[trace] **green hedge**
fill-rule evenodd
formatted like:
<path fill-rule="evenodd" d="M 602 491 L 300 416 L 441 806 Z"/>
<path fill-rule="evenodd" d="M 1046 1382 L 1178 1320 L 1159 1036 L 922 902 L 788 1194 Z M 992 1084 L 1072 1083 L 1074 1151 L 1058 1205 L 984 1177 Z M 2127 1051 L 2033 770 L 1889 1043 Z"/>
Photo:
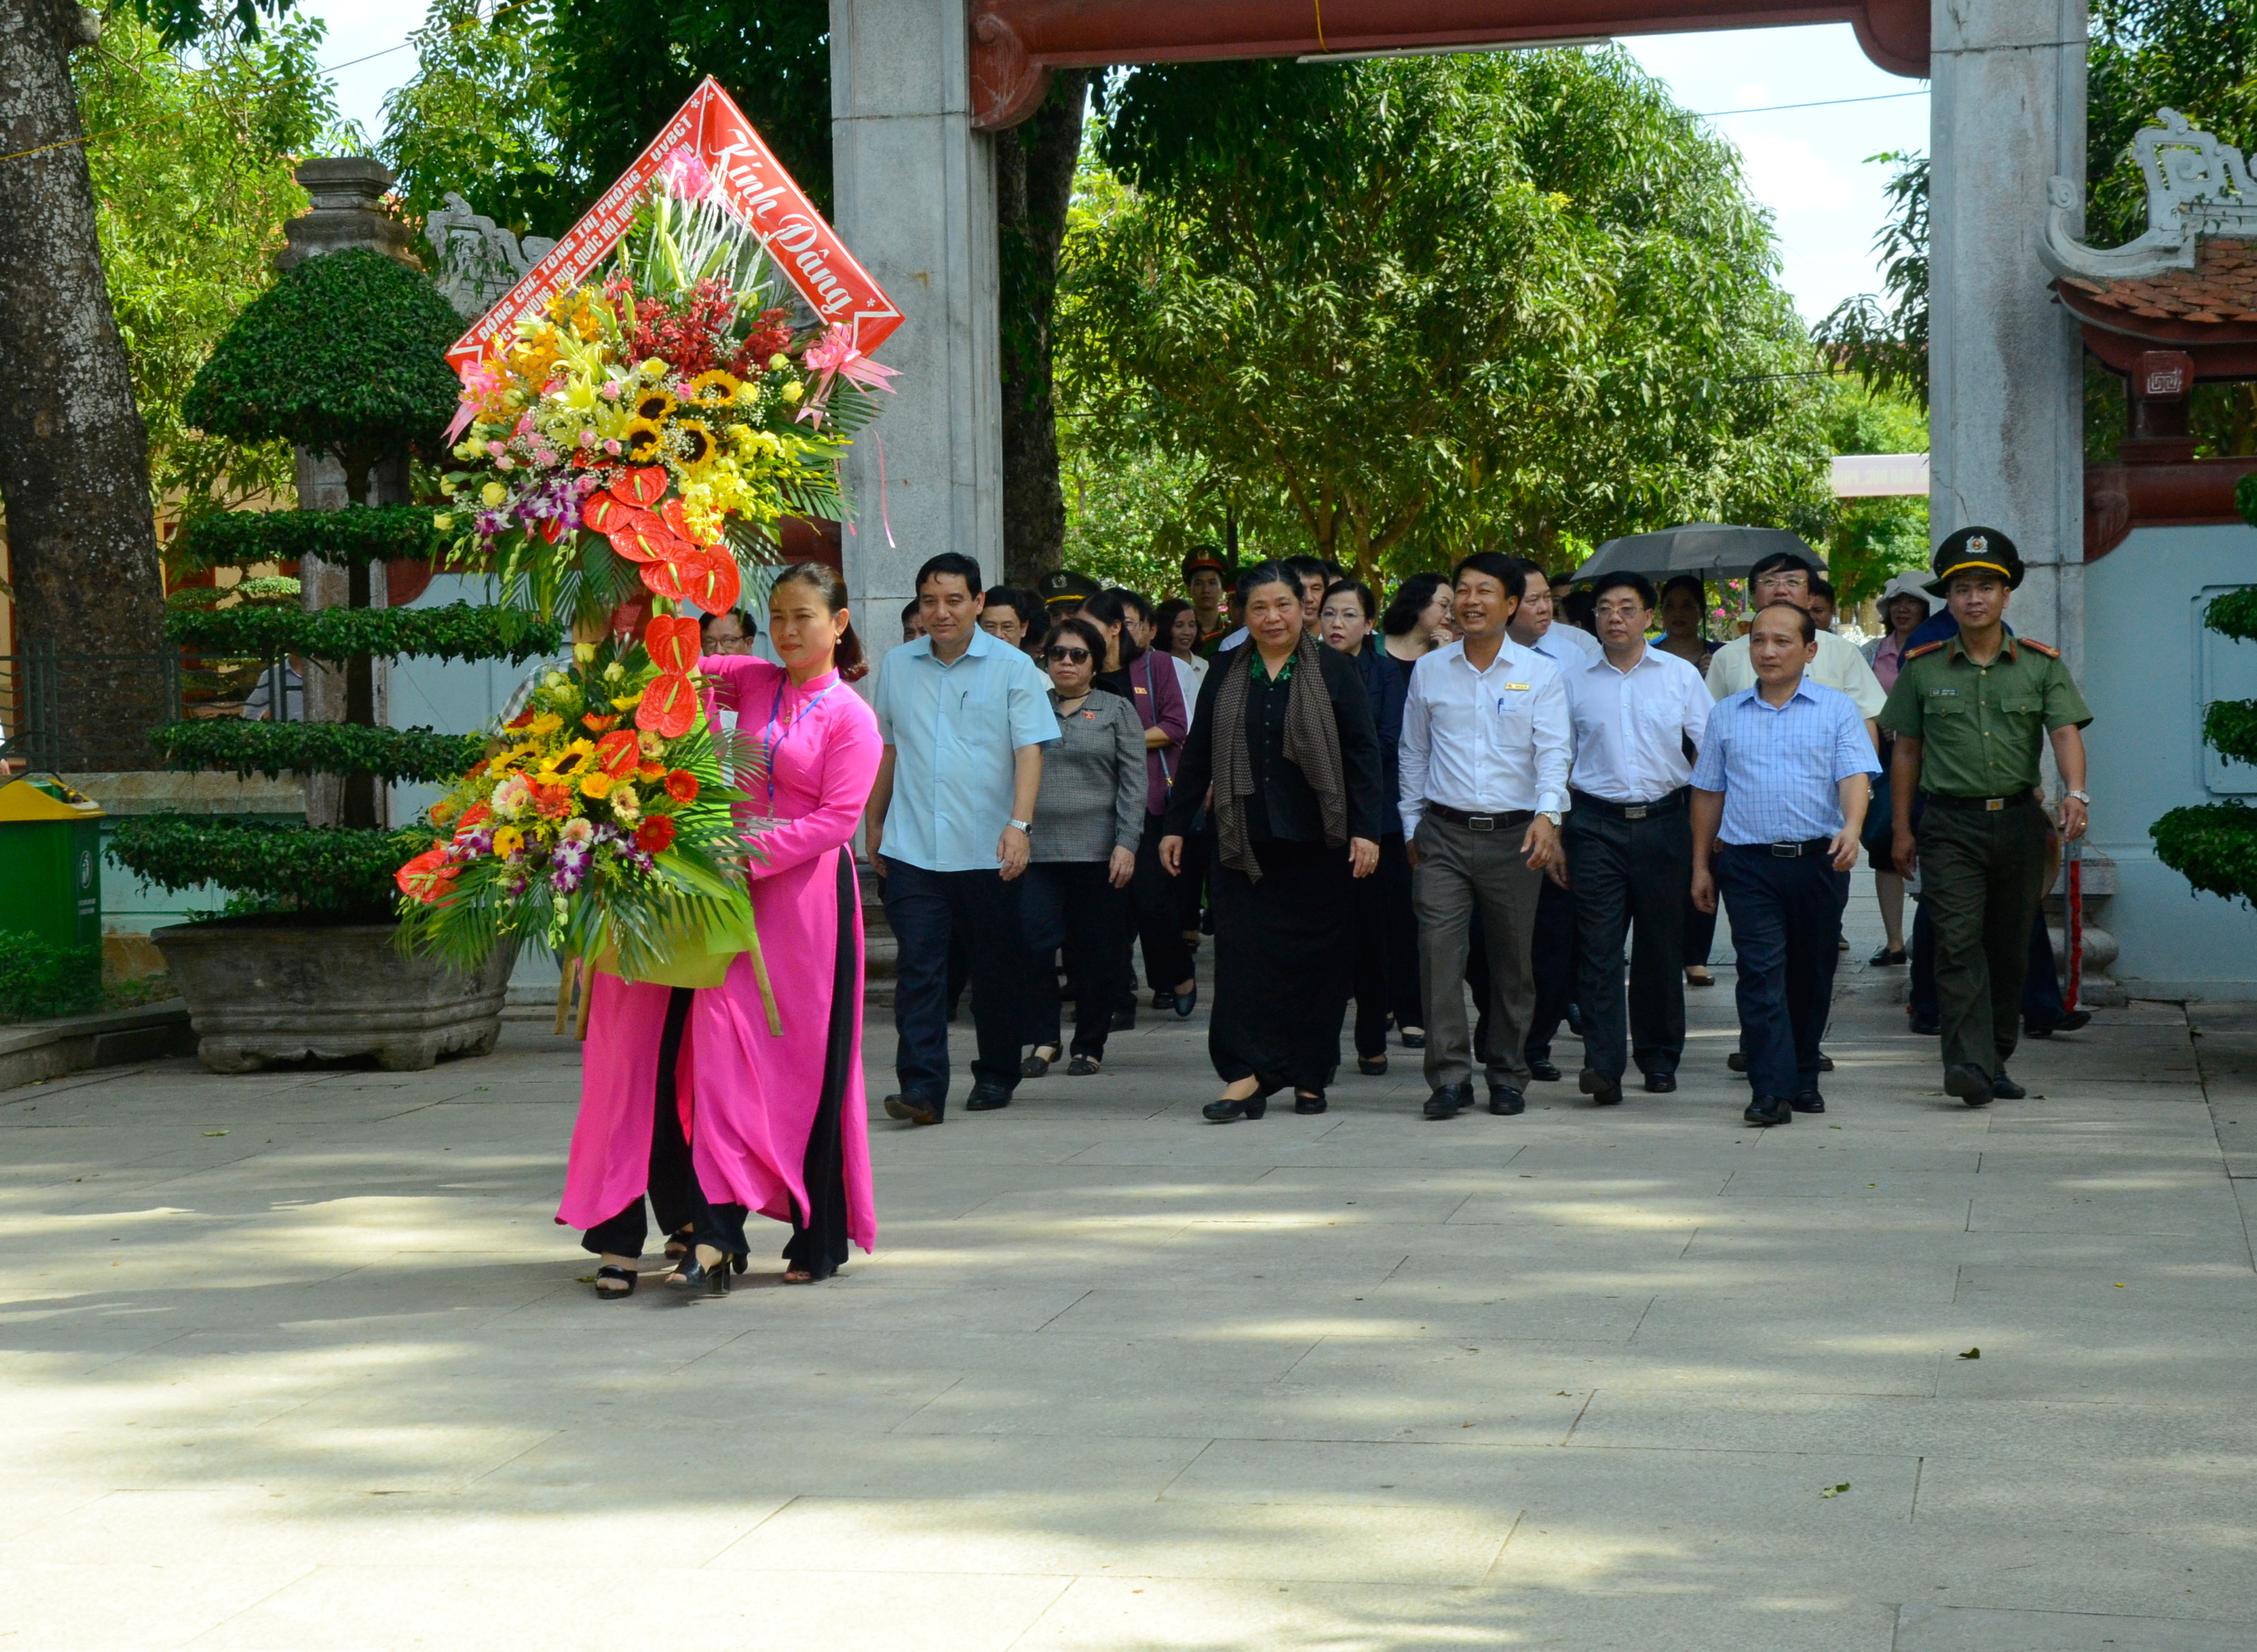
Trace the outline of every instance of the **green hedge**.
<path fill-rule="evenodd" d="M 253 822 L 159 813 L 118 819 L 107 850 L 113 862 L 164 890 L 178 891 L 212 883 L 235 891 L 293 902 L 300 911 L 391 916 L 397 898 L 393 873 L 437 840 L 426 827 L 389 831 Z"/>
<path fill-rule="evenodd" d="M 2257 701 L 2215 701 L 2206 707 L 2204 724 L 2204 736 L 2206 742 L 2228 759 L 2257 765 Z"/>
<path fill-rule="evenodd" d="M 561 626 L 534 620 L 520 612 L 458 602 L 435 608 L 361 609 L 334 607 L 314 611 L 246 606 L 212 611 L 172 613 L 164 623 L 166 638 L 221 658 L 265 658 L 289 653 L 336 663 L 354 657 L 414 656 L 465 661 L 503 659 L 516 663 L 559 652 L 566 635 Z"/>
<path fill-rule="evenodd" d="M 444 355 L 462 330 L 462 320 L 428 278 L 371 250 L 349 249 L 308 259 L 284 273 L 235 319 L 196 377 L 181 407 L 186 422 L 210 435 L 252 443 L 282 436 L 308 448 L 361 451 L 371 459 L 420 444 L 435 447 L 457 404 L 459 384 Z"/>
<path fill-rule="evenodd" d="M 89 1012 L 101 1007 L 103 999 L 101 956 L 98 949 L 60 947 L 26 932 L 0 931 L 0 1020 L 37 1020 Z"/>
<path fill-rule="evenodd" d="M 176 770 L 231 770 L 244 777 L 255 773 L 275 778 L 284 773 L 371 773 L 388 781 L 450 782 L 485 754 L 485 736 L 441 734 L 428 728 L 391 729 L 349 724 L 252 721 L 232 718 L 188 719 L 153 728 L 150 744 Z"/>
<path fill-rule="evenodd" d="M 435 510 L 425 506 L 350 506 L 333 511 L 219 512 L 185 522 L 166 553 L 168 564 L 180 571 L 318 559 L 337 565 L 433 559 L 449 542 L 435 525 Z"/>
<path fill-rule="evenodd" d="M 2205 608 L 2205 625 L 2211 630 L 2239 641 L 2257 641 L 2257 586 L 2223 594 L 2213 599 Z M 2244 480 L 2257 480 L 2257 476 Z"/>
<path fill-rule="evenodd" d="M 2195 889 L 2257 905 L 2257 810 L 2236 801 L 2173 809 L 2149 827 L 2159 859 L 2187 878 Z"/>

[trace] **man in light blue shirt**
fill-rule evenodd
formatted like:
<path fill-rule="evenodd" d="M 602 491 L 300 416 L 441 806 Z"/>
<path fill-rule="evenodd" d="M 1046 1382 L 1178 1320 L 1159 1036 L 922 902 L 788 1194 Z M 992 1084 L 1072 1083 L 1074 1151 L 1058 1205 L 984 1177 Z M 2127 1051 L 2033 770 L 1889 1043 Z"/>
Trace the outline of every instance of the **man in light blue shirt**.
<path fill-rule="evenodd" d="M 916 583 L 925 636 L 892 650 L 883 661 L 873 699 L 884 748 L 865 817 L 867 849 L 883 883 L 886 911 L 899 944 L 895 1011 L 900 1092 L 886 1099 L 888 1116 L 922 1125 L 942 1122 L 950 1080 L 945 1004 L 951 937 L 960 926 L 967 939 L 978 1042 L 968 1110 L 1008 1106 L 1020 1074 L 1021 1010 L 1027 998 L 1018 881 L 1029 859 L 1029 826 L 1040 783 L 1043 744 L 1060 737 L 1045 678 L 1029 656 L 979 628 L 983 587 L 975 560 L 944 552 L 921 568 Z"/>
<path fill-rule="evenodd" d="M 1702 911 L 1715 911 L 1720 889 L 1730 914 L 1737 962 L 1737 1006 L 1753 1098 L 1744 1117 L 1758 1126 L 1792 1123 L 1794 1113 L 1825 1110 L 1817 1086 L 1820 1044 L 1830 1003 L 1841 919 L 1878 762 L 1859 708 L 1846 694 L 1807 680 L 1804 670 L 1819 650 L 1816 626 L 1804 607 L 1780 601 L 1758 611 L 1747 639 L 1757 684 L 1722 698 L 1710 715 L 1692 776 L 1693 898 Z"/>

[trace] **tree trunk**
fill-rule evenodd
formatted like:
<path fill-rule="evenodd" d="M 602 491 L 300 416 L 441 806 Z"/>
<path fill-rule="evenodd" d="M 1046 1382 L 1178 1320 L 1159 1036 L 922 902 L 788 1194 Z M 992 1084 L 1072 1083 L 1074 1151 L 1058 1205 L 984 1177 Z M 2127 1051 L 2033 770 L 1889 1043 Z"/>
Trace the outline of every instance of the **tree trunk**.
<path fill-rule="evenodd" d="M 1062 241 L 1079 150 L 1089 70 L 1059 70 L 1045 103 L 1027 123 L 999 135 L 994 146 L 1000 247 L 1004 580 L 1022 588 L 1062 565 L 1065 514 L 1059 479 L 1053 382 L 1052 316 Z"/>
<path fill-rule="evenodd" d="M 67 53 L 91 33 L 74 0 L 0 0 L 0 154 L 62 145 L 0 163 L 0 498 L 5 498 L 18 643 L 51 647 L 59 657 L 49 707 L 30 706 L 30 725 L 55 730 L 58 763 L 101 769 L 145 765 L 145 731 L 166 714 L 166 678 L 149 657 L 163 653 L 162 601 L 145 427 L 136 404 L 97 246 L 94 202 Z M 140 656 L 135 663 L 78 663 L 86 656 Z"/>

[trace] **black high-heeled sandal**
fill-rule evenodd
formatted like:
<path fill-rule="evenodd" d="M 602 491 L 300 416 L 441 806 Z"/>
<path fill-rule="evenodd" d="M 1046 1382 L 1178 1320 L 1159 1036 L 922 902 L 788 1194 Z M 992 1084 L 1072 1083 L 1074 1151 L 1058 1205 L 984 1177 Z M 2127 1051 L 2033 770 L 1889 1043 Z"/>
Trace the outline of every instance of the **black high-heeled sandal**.
<path fill-rule="evenodd" d="M 699 1251 L 711 1246 L 694 1247 L 679 1263 L 666 1282 L 670 1287 L 700 1292 L 708 1296 L 725 1296 L 729 1294 L 733 1258 L 718 1252 L 716 1260 L 709 1266 L 703 1259 Z"/>
<path fill-rule="evenodd" d="M 594 1278 L 594 1292 L 598 1300 L 608 1301 L 624 1301 L 634 1294 L 639 1276 L 637 1271 L 612 1266 L 598 1266 Z"/>

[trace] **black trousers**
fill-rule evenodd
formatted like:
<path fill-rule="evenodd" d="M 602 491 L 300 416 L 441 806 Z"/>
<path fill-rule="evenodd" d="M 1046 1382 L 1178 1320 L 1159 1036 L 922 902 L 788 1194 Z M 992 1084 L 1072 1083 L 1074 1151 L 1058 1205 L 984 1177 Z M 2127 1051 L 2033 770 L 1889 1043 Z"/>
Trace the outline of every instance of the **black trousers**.
<path fill-rule="evenodd" d="M 1130 887 L 1129 918 L 1141 945 L 1146 983 L 1153 991 L 1173 991 L 1181 982 L 1193 978 L 1192 957 L 1183 935 L 1185 927 L 1196 928 L 1196 916 L 1188 926 L 1182 919 L 1177 879 L 1170 876 L 1159 861 L 1158 845 L 1165 832 L 1163 815 L 1148 814 L 1137 851 L 1136 876 Z"/>
<path fill-rule="evenodd" d="M 1691 900 L 1689 881 L 1684 895 L 1682 920 L 1684 939 L 1682 963 L 1687 968 L 1707 966 L 1713 947 L 1718 915 L 1716 911 L 1702 912 Z"/>
<path fill-rule="evenodd" d="M 1376 883 L 1383 904 L 1387 993 L 1390 1010 L 1397 1029 L 1425 1027 L 1420 993 L 1418 923 L 1412 898 L 1412 875 L 1404 840 L 1398 833 L 1381 837 L 1379 869 L 1371 881 Z"/>
<path fill-rule="evenodd" d="M 1389 983 L 1385 890 L 1376 876 L 1350 882 L 1350 986 L 1356 1007 L 1354 1031 L 1355 1048 L 1361 1058 L 1383 1056 L 1392 1007 Z"/>
<path fill-rule="evenodd" d="M 1847 902 L 1850 874 L 1834 871 L 1822 852 L 1777 858 L 1766 846 L 1746 847 L 1720 844 L 1712 862 L 1714 876 L 1730 919 L 1737 957 L 1737 1000 L 1749 1078 L 1756 1095 L 1787 1097 L 1818 1088 L 1820 1044 L 1830 1009 L 1843 910 Z"/>
<path fill-rule="evenodd" d="M 1179 932 L 1186 936 L 1200 932 L 1202 910 L 1212 901 L 1209 887 L 1214 841 L 1211 819 L 1204 810 L 1195 819 L 1184 840 L 1180 873 L 1174 882 Z"/>
<path fill-rule="evenodd" d="M 694 1171 L 676 1097 L 679 1053 L 694 995 L 691 989 L 679 987 L 671 990 L 662 1030 L 656 1081 L 653 1096 L 654 1117 L 647 1195 L 662 1232 L 670 1237 L 696 1230 L 704 1220 L 707 1204 Z M 640 1258 L 647 1235 L 644 1196 L 639 1195 L 626 1209 L 584 1232 L 582 1247 L 591 1253 Z"/>
<path fill-rule="evenodd" d="M 895 1018 L 897 1034 L 896 1073 L 902 1096 L 937 1108 L 945 1103 L 950 1083 L 946 996 L 950 939 L 960 925 L 969 957 L 978 1051 L 972 1066 L 973 1080 L 1012 1091 L 1018 1081 L 1026 996 L 1026 946 L 1021 926 L 1021 885 L 990 869 L 936 872 L 890 859 L 884 890 L 884 904 L 898 944 Z"/>
<path fill-rule="evenodd" d="M 1023 876 L 1021 914 L 1028 953 L 1029 1011 L 1024 1041 L 1039 1046 L 1061 1044 L 1062 1003 L 1058 974 L 1051 961 L 1061 950 L 1077 1005 L 1072 1053 L 1102 1058 L 1114 1004 L 1131 982 L 1127 894 L 1110 886 L 1107 861 L 1031 863 Z"/>
<path fill-rule="evenodd" d="M 1578 932 L 1575 895 L 1560 888 L 1546 876 L 1539 895 L 1530 959 L 1536 998 L 1524 1053 L 1529 1062 L 1549 1061 L 1553 1039 L 1575 996 L 1578 976 Z"/>
<path fill-rule="evenodd" d="M 1620 1081 L 1631 1053 L 1642 1074 L 1674 1074 L 1685 1042 L 1683 913 L 1690 894 L 1691 824 L 1682 797 L 1665 812 L 1636 820 L 1623 819 L 1592 800 L 1577 796 L 1566 840 L 1573 888 L 1580 973 L 1577 996 L 1584 1027 L 1585 1065 Z M 1625 1020 L 1624 940 L 1633 932 Z"/>
<path fill-rule="evenodd" d="M 1288 1087 L 1320 1092 L 1328 1087 L 1340 1062 L 1339 1037 L 1350 986 L 1348 962 L 1353 883 L 1344 847 L 1271 840 L 1253 846 L 1263 875 L 1258 883 L 1219 861 L 1213 868 L 1216 953 L 1209 1050 L 1217 1074 L 1228 1084 L 1253 1077 L 1266 1093 Z"/>

